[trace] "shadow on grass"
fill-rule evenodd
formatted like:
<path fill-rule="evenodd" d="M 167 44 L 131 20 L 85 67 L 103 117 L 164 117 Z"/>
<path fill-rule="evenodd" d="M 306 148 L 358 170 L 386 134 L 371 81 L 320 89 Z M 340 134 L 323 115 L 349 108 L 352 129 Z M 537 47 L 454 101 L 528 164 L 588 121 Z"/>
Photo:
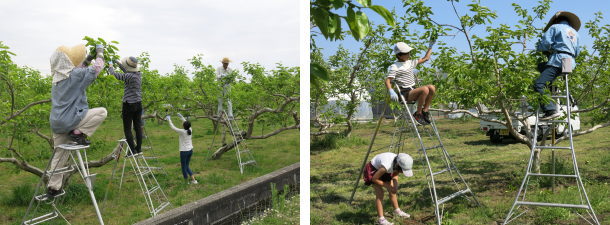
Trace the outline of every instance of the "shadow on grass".
<path fill-rule="evenodd" d="M 350 224 L 375 224 L 376 221 L 373 219 L 376 217 L 373 217 L 368 213 L 362 210 L 361 210 L 357 212 L 343 212 L 339 214 L 338 214 L 334 217 L 339 221 L 344 222 Z"/>
<path fill-rule="evenodd" d="M 489 146 L 506 146 L 512 144 L 516 144 L 520 143 L 515 139 L 509 138 L 505 138 L 499 143 L 493 143 L 489 140 L 485 139 L 472 141 L 468 141 L 464 142 L 464 144 L 474 146 L 478 146 L 482 145 Z"/>

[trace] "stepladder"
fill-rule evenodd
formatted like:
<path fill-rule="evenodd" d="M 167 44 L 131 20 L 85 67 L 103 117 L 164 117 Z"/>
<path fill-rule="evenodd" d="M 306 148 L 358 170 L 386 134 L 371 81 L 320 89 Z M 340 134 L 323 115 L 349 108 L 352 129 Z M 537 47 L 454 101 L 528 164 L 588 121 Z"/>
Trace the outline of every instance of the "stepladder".
<path fill-rule="evenodd" d="M 140 190 L 143 194 L 144 200 L 151 216 L 153 217 L 159 214 L 163 210 L 168 207 L 170 203 L 162 187 L 159 183 L 155 175 L 155 171 L 160 169 L 148 165 L 147 158 L 144 153 L 130 154 L 131 150 L 125 139 L 118 140 L 120 150 L 115 157 L 116 161 L 108 187 L 104 199 L 105 206 L 107 205 L 108 191 L 111 190 L 111 186 L 114 181 L 117 174 L 120 170 L 118 194 L 121 194 L 125 175 L 125 171 L 127 166 L 127 162 L 129 162 L 129 166 L 139 185 Z M 121 165 L 120 158 L 124 158 Z"/>
<path fill-rule="evenodd" d="M 223 110 L 220 117 L 222 122 L 226 125 L 228 133 L 231 138 L 231 143 L 235 149 L 238 163 L 240 171 L 243 175 L 245 166 L 250 165 L 256 166 L 257 163 L 244 138 L 245 132 L 239 128 L 238 122 L 234 119 L 229 117 L 227 113 Z"/>
<path fill-rule="evenodd" d="M 86 150 L 90 147 L 85 145 L 65 144 L 57 146 L 35 190 L 34 196 L 30 202 L 28 209 L 22 220 L 22 224 L 27 225 L 39 224 L 59 218 L 63 219 L 67 224 L 71 224 L 60 211 L 61 205 L 64 200 L 66 192 L 62 186 L 57 195 L 50 195 L 45 193 L 47 184 L 51 179 L 64 179 L 63 175 L 69 175 L 72 173 L 77 172 L 83 180 L 90 196 L 96 213 L 97 218 L 100 224 L 104 224 L 103 218 L 93 191 L 96 174 L 90 174 L 88 160 Z M 58 153 L 57 161 L 53 162 L 53 160 Z"/>
<path fill-rule="evenodd" d="M 531 141 L 530 155 L 523 179 L 514 201 L 508 213 L 503 221 L 503 224 L 516 223 L 523 223 L 520 219 L 533 219 L 521 217 L 536 207 L 552 207 L 565 208 L 576 214 L 584 221 L 589 224 L 600 224 L 586 192 L 578 166 L 573 139 L 573 108 L 575 107 L 570 94 L 569 83 L 569 76 L 572 66 L 568 64 L 568 70 L 564 68 L 558 79 L 563 79 L 563 90 L 556 86 L 552 88 L 551 99 L 559 106 L 563 104 L 567 107 L 557 107 L 561 115 L 557 118 L 552 118 L 548 120 L 541 120 L 541 111 L 539 107 L 536 111 L 536 120 Z M 568 194 L 562 197 L 560 201 L 535 194 L 528 195 L 528 191 L 535 193 L 550 193 L 550 195 L 558 195 L 555 191 L 555 183 L 560 183 L 564 186 L 570 187 L 577 186 L 577 193 Z M 548 167 L 536 169 L 535 164 L 537 160 L 542 159 L 541 154 L 550 152 L 550 162 Z M 564 130 L 562 139 L 567 140 L 566 144 L 559 144 L 557 136 L 558 126 Z M 568 158 L 564 162 L 569 162 L 572 166 L 562 166 L 562 170 L 557 170 L 556 163 L 563 158 Z M 539 124 L 547 124 L 549 129 L 541 130 Z M 547 186 L 550 180 L 551 190 L 544 190 Z"/>
<path fill-rule="evenodd" d="M 444 205 L 453 200 L 462 197 L 468 201 L 475 205 L 480 205 L 473 191 L 466 182 L 449 154 L 445 148 L 433 117 L 430 118 L 431 122 L 429 125 L 418 124 L 413 116 L 415 106 L 413 102 L 407 102 L 404 96 L 400 95 L 399 100 L 400 108 L 394 118 L 394 128 L 389 146 L 385 146 L 388 152 L 413 154 L 415 150 L 419 153 L 422 166 L 426 179 L 431 200 L 433 204 L 436 223 L 441 225 L 444 213 Z M 383 118 L 383 114 L 379 119 L 376 130 L 370 144 L 359 174 L 362 174 L 365 163 L 369 161 L 369 156 Z M 352 192 L 351 202 L 352 201 L 360 179 L 360 175 Z M 396 86 L 396 90 L 401 93 L 400 87 Z"/>
<path fill-rule="evenodd" d="M 145 143 L 146 143 L 142 148 L 142 149 L 146 149 L 146 156 L 142 156 L 147 160 L 147 163 L 152 164 L 151 168 L 160 172 L 156 174 L 162 174 L 167 177 L 167 173 L 163 167 L 160 165 L 162 165 L 159 160 L 159 157 L 157 153 L 153 147 L 153 144 L 150 138 L 149 139 L 149 134 L 145 128 L 143 124 L 142 128 L 144 139 L 146 139 Z"/>

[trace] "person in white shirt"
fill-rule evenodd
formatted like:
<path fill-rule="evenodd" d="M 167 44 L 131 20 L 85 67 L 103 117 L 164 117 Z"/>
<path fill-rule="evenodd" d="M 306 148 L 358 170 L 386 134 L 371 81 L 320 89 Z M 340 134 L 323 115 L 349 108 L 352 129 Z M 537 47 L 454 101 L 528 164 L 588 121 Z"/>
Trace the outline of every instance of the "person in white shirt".
<path fill-rule="evenodd" d="M 189 183 L 196 184 L 198 183 L 193 174 L 190 168 L 190 160 L 193 154 L 192 135 L 191 123 L 184 118 L 181 114 L 178 114 L 179 118 L 183 121 L 183 129 L 176 128 L 173 124 L 170 115 L 166 116 L 166 120 L 169 122 L 169 126 L 175 131 L 179 134 L 179 144 L 181 167 L 183 176 L 186 181 L 190 177 L 190 181 L 187 181 Z"/>
<path fill-rule="evenodd" d="M 384 216 L 383 207 L 384 187 L 388 192 L 394 211 L 395 216 L 401 218 L 409 218 L 410 215 L 402 211 L 399 206 L 397 199 L 398 176 L 401 172 L 407 177 L 412 177 L 413 173 L 412 169 L 413 161 L 412 157 L 405 153 L 396 154 L 391 152 L 387 152 L 376 155 L 369 163 L 366 164 L 363 173 L 363 177 L 365 185 L 373 185 L 376 197 L 375 203 L 378 215 L 379 216 L 378 223 L 382 225 L 393 225 Z"/>
<path fill-rule="evenodd" d="M 397 42 L 393 49 L 397 61 L 388 68 L 388 74 L 385 80 L 385 84 L 389 91 L 391 99 L 398 102 L 400 98 L 396 93 L 392 87 L 392 81 L 395 80 L 401 91 L 400 95 L 403 95 L 407 102 L 417 101 L 417 110 L 413 116 L 418 123 L 425 125 L 430 123 L 430 119 L 429 108 L 436 91 L 435 85 L 427 85 L 419 87 L 415 87 L 416 81 L 413 70 L 414 70 L 416 66 L 429 60 L 432 52 L 432 47 L 436 41 L 434 39 L 429 42 L 429 47 L 424 57 L 419 59 L 411 59 L 410 52 L 414 49 L 403 42 Z"/>
<path fill-rule="evenodd" d="M 232 61 L 226 57 L 221 60 L 222 66 L 218 67 L 216 71 L 216 77 L 218 81 L 222 86 L 221 94 L 218 98 L 218 105 L 217 114 L 219 117 L 223 109 L 223 102 L 227 101 L 226 102 L 227 108 L 227 115 L 229 119 L 233 119 L 232 103 L 230 99 L 230 84 L 229 79 L 224 79 L 230 76 L 234 69 L 229 68 L 229 63 Z"/>

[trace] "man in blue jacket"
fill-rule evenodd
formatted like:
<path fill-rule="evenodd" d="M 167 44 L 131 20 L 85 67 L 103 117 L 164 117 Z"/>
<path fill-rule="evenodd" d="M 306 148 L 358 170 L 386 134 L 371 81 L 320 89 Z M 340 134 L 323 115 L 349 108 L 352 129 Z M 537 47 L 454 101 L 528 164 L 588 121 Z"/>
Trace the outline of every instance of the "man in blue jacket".
<path fill-rule="evenodd" d="M 544 29 L 544 33 L 537 44 L 537 51 L 545 52 L 548 56 L 548 61 L 542 69 L 540 76 L 534 81 L 534 90 L 544 95 L 546 87 L 551 84 L 562 72 L 562 60 L 566 59 L 571 60 L 572 70 L 575 66 L 575 57 L 577 57 L 580 51 L 579 44 L 579 38 L 578 31 L 581 25 L 579 18 L 575 14 L 565 11 L 558 11 L 549 21 Z M 548 120 L 553 119 L 561 115 L 558 111 L 555 103 L 552 101 L 545 105 L 541 105 L 544 115 L 540 120 Z"/>

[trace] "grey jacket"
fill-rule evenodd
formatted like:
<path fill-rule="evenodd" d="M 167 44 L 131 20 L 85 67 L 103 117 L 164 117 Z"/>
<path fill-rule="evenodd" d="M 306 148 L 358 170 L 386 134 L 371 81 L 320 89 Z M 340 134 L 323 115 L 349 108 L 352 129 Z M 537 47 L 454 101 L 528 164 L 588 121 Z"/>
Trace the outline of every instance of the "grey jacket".
<path fill-rule="evenodd" d="M 89 67 L 85 68 L 74 68 L 70 73 L 69 78 L 61 81 L 52 86 L 51 98 L 52 106 L 50 117 L 50 123 L 53 133 L 67 133 L 76 128 L 89 109 L 87 100 L 86 91 L 87 87 L 97 78 L 97 73 L 93 67 Z"/>

